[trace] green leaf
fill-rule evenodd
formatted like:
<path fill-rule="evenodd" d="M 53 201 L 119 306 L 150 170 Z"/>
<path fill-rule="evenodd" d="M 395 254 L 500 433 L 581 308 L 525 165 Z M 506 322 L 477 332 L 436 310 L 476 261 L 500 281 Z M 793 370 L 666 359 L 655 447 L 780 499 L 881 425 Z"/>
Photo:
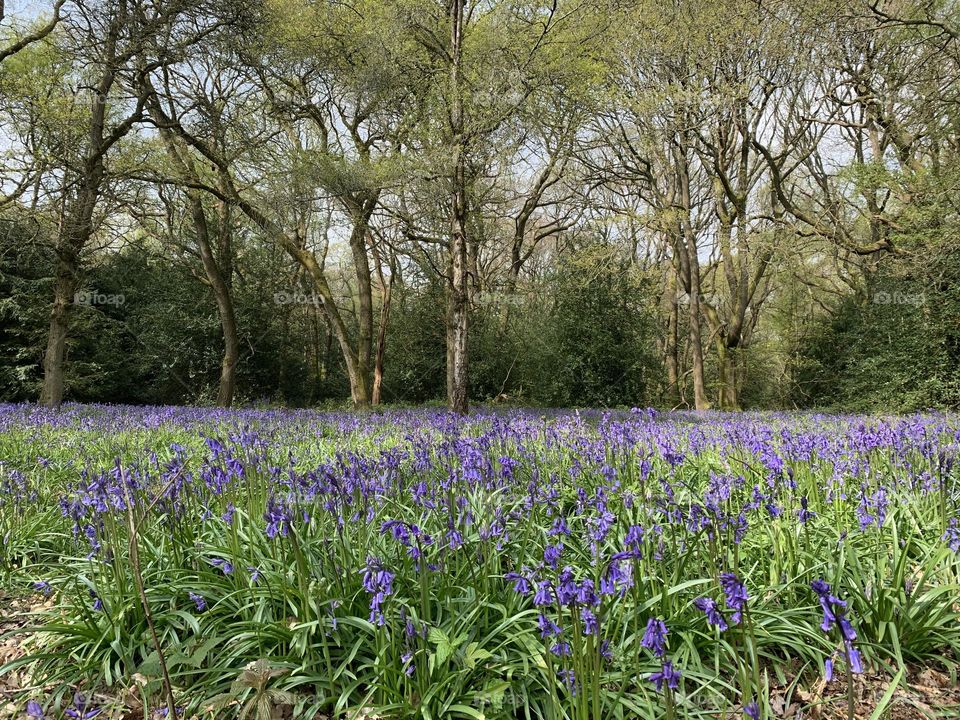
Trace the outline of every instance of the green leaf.
<path fill-rule="evenodd" d="M 472 642 L 467 647 L 465 653 L 464 662 L 467 667 L 471 669 L 475 668 L 478 662 L 491 658 L 492 654 L 488 651 L 480 647 L 478 643 Z"/>

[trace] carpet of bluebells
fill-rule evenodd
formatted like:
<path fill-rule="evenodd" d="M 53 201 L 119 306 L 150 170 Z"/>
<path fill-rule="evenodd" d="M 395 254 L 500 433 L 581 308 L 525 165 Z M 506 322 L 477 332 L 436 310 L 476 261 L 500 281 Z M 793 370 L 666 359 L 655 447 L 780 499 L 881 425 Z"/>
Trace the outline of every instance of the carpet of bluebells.
<path fill-rule="evenodd" d="M 0 405 L 0 591 L 52 600 L 32 615 L 24 654 L 0 672 L 28 672 L 32 683 L 20 699 L 27 718 L 109 717 L 112 710 L 96 698 L 137 694 L 145 718 L 170 714 L 162 667 L 170 676 L 177 712 L 186 717 L 272 717 L 282 705 L 292 717 L 540 718 L 774 717 L 770 696 L 813 682 L 847 685 L 858 672 L 896 674 L 912 663 L 933 663 L 955 675 L 960 653 L 960 530 L 957 520 L 960 419 L 949 415 L 890 417 L 710 413 L 481 411 L 467 418 L 423 410 L 361 414 L 66 405 L 58 414 L 29 405 Z M 148 613 L 137 586 L 141 575 Z"/>

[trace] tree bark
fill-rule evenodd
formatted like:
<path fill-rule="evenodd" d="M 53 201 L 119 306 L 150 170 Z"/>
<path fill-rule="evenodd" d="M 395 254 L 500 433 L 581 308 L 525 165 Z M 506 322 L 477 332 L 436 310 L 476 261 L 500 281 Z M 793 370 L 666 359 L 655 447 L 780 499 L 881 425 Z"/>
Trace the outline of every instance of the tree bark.
<path fill-rule="evenodd" d="M 43 405 L 52 408 L 59 408 L 63 401 L 65 390 L 65 372 L 66 348 L 69 331 L 69 315 L 78 286 L 79 262 L 78 240 L 63 236 L 58 244 L 54 284 L 54 295 L 50 318 L 46 351 L 44 357 L 44 377 L 39 401 Z"/>
<path fill-rule="evenodd" d="M 710 407 L 706 394 L 702 338 L 700 324 L 701 320 L 700 299 L 700 274 L 696 243 L 687 243 L 687 250 L 690 266 L 690 287 L 688 311 L 689 336 L 691 348 L 692 360 L 691 365 L 694 389 L 694 401 L 696 410 L 706 410 Z"/>
<path fill-rule="evenodd" d="M 370 233 L 370 219 L 377 203 L 377 196 L 373 195 L 352 208 L 350 213 L 353 224 L 350 239 L 350 244 L 357 282 L 358 302 L 358 312 L 357 316 L 358 332 L 356 351 L 356 373 L 366 392 L 366 400 L 361 404 L 369 404 L 373 395 L 370 378 L 373 349 L 373 294 L 370 265 L 366 245 L 366 241 Z"/>
<path fill-rule="evenodd" d="M 392 292 L 397 273 L 394 257 L 391 253 L 389 282 L 384 279 L 381 257 L 374 246 L 374 252 L 381 292 L 382 296 L 374 362 L 374 374 L 372 392 L 372 405 L 381 405 L 382 397 L 382 387 L 385 353 L 387 332 L 392 302 Z"/>
<path fill-rule="evenodd" d="M 689 298 L 688 311 L 688 331 L 692 357 L 691 368 L 694 390 L 694 404 L 696 410 L 706 410 L 710 407 L 706 394 L 703 348 L 701 332 L 701 282 L 697 240 L 693 227 L 688 150 L 681 131 L 681 140 L 679 144 L 678 173 L 680 196 L 682 207 L 681 227 L 683 248 L 686 260 L 685 267 L 688 276 L 686 286 Z"/>
<path fill-rule="evenodd" d="M 448 246 L 449 259 L 447 288 L 446 329 L 447 373 L 447 397 L 449 409 L 462 415 L 469 411 L 469 261 L 467 225 L 467 204 L 466 139 L 464 127 L 461 74 L 464 9 L 464 0 L 450 0 L 451 42 L 450 89 L 450 130 L 454 157 L 451 196 L 450 236 Z"/>
<path fill-rule="evenodd" d="M 389 282 L 384 285 L 374 364 L 374 376 L 372 394 L 372 405 L 381 405 L 382 397 L 382 385 L 387 331 L 392 300 L 392 288 L 395 280 L 392 274 Z"/>
<path fill-rule="evenodd" d="M 678 357 L 679 337 L 679 300 L 677 290 L 677 282 L 675 274 L 670 271 L 667 281 L 667 294 L 669 302 L 665 352 L 668 386 L 666 395 L 672 405 L 679 400 L 679 361 Z"/>
<path fill-rule="evenodd" d="M 213 253 L 209 239 L 209 229 L 204 208 L 198 192 L 190 191 L 191 213 L 196 231 L 199 252 L 208 283 L 214 295 L 222 330 L 224 342 L 224 353 L 222 362 L 216 403 L 218 407 L 230 407 L 233 402 L 236 385 L 236 370 L 239 359 L 239 340 L 234 307 L 229 286 Z"/>

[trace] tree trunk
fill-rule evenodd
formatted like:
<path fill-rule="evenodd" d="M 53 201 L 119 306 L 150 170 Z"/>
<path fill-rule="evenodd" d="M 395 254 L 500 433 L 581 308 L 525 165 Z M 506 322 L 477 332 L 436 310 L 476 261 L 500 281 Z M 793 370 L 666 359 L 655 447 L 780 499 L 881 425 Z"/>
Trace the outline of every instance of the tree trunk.
<path fill-rule="evenodd" d="M 208 285 L 211 289 L 216 303 L 224 341 L 224 350 L 216 402 L 217 407 L 230 407 L 233 402 L 236 385 L 236 370 L 239 359 L 239 340 L 235 312 L 231 293 L 232 255 L 229 204 L 224 201 L 219 202 L 219 226 L 216 240 L 220 256 L 219 262 L 213 251 L 210 227 L 199 189 L 187 188 L 186 193 L 196 236 L 198 250 Z M 167 128 L 161 130 L 168 157 L 186 182 L 194 184 L 200 184 L 200 178 L 187 146 Z M 153 104 L 149 112 L 158 126 L 163 127 L 163 117 L 158 105 Z"/>
<path fill-rule="evenodd" d="M 688 246 L 688 253 L 692 256 L 691 260 L 690 297 L 688 309 L 689 338 L 691 347 L 692 361 L 691 367 L 694 387 L 694 401 L 696 410 L 706 410 L 710 407 L 706 396 L 703 351 L 700 321 L 700 289 L 699 266 L 696 256 L 696 245 Z"/>
<path fill-rule="evenodd" d="M 466 232 L 463 214 L 455 209 L 449 250 L 450 254 L 450 262 L 447 298 L 447 323 L 446 334 L 447 356 L 447 391 L 449 408 L 453 411 L 465 415 L 469 409 L 469 368 L 468 345 L 469 319 Z M 455 208 L 460 204 L 455 198 Z"/>
<path fill-rule="evenodd" d="M 372 405 L 380 405 L 382 398 L 382 385 L 386 338 L 392 298 L 393 275 L 388 284 L 384 285 L 374 364 L 374 375 L 372 395 Z"/>
<path fill-rule="evenodd" d="M 739 352 L 737 348 L 733 347 L 728 347 L 725 356 L 725 362 L 724 366 L 721 370 L 722 384 L 721 407 L 728 410 L 740 410 L 738 386 L 739 378 L 738 366 Z"/>
<path fill-rule="evenodd" d="M 195 191 L 189 191 L 192 218 L 196 231 L 199 252 L 209 286 L 213 292 L 217 307 L 224 340 L 224 351 L 216 403 L 218 407 L 230 407 L 233 401 L 236 384 L 236 369 L 239 359 L 239 341 L 235 313 L 229 286 L 212 251 L 209 236 L 209 228 L 200 195 Z"/>
<path fill-rule="evenodd" d="M 667 295 L 669 300 L 668 319 L 665 348 L 665 356 L 668 384 L 666 396 L 671 404 L 675 404 L 679 399 L 679 362 L 678 358 L 679 336 L 679 300 L 677 290 L 677 280 L 674 272 L 669 272 L 667 282 Z"/>
<path fill-rule="evenodd" d="M 398 274 L 393 255 L 391 255 L 390 266 L 391 273 L 388 283 L 384 278 L 381 258 L 374 245 L 374 252 L 382 297 L 376 347 L 374 359 L 374 374 L 372 394 L 372 405 L 380 405 L 382 398 L 382 386 L 386 339 L 392 301 L 392 290 Z"/>
<path fill-rule="evenodd" d="M 710 407 L 706 394 L 702 338 L 701 333 L 701 298 L 700 271 L 697 242 L 692 223 L 692 202 L 688 164 L 688 153 L 685 142 L 681 140 L 679 150 L 678 175 L 682 205 L 684 214 L 681 220 L 684 250 L 686 254 L 685 268 L 688 274 L 686 286 L 689 295 L 688 316 L 688 331 L 692 358 L 691 369 L 693 380 L 695 409 L 699 411 Z"/>
<path fill-rule="evenodd" d="M 138 99 L 137 110 L 125 118 L 107 134 L 107 100 L 117 77 L 117 49 L 121 32 L 128 22 L 126 2 L 116 4 L 106 36 L 101 39 L 103 50 L 100 77 L 92 95 L 87 133 L 86 153 L 78 174 L 77 193 L 72 203 L 64 197 L 64 220 L 61 224 L 57 245 L 57 265 L 55 270 L 54 295 L 46 354 L 44 358 L 44 378 L 39 402 L 48 407 L 57 408 L 62 404 L 65 390 L 65 372 L 66 342 L 69 331 L 70 307 L 77 289 L 81 254 L 93 233 L 93 218 L 104 177 L 104 157 L 113 145 L 126 135 L 142 111 L 142 98 Z"/>
<path fill-rule="evenodd" d="M 356 363 L 355 372 L 365 394 L 365 399 L 359 405 L 367 405 L 371 399 L 371 360 L 373 353 L 373 292 L 371 278 L 371 271 L 366 242 L 370 233 L 369 222 L 378 200 L 374 197 L 363 200 L 352 208 L 351 215 L 353 226 L 350 237 L 350 244 L 354 265 L 358 296 Z M 353 401 L 357 404 L 358 399 L 355 395 Z"/>
<path fill-rule="evenodd" d="M 69 239 L 64 239 L 62 246 L 57 249 L 57 258 L 54 283 L 54 295 L 50 318 L 47 347 L 44 357 L 44 377 L 39 403 L 51 408 L 58 408 L 62 404 L 65 390 L 65 370 L 66 348 L 69 326 L 69 315 L 78 286 L 79 254 L 75 249 L 75 243 Z"/>
<path fill-rule="evenodd" d="M 80 257 L 93 232 L 93 217 L 103 176 L 102 156 L 98 157 L 85 165 L 83 182 L 77 198 L 67 211 L 61 224 L 56 251 L 57 256 L 54 283 L 54 297 L 51 312 L 47 348 L 44 358 L 44 378 L 39 403 L 51 408 L 59 408 L 63 401 L 65 390 L 65 372 L 66 344 L 69 331 L 69 319 L 74 297 L 79 285 Z M 103 114 L 99 114 L 99 131 L 102 135 Z M 98 117 L 95 110 L 94 124 Z"/>
<path fill-rule="evenodd" d="M 464 0 L 453 0 L 450 4 L 451 40 L 450 88 L 451 96 L 450 128 L 454 154 L 454 162 L 451 193 L 451 225 L 448 251 L 449 256 L 446 324 L 447 373 L 447 397 L 449 409 L 456 413 L 465 414 L 469 411 L 469 358 L 468 354 L 469 314 L 469 259 L 467 229 L 467 187 L 466 154 L 461 79 L 462 45 L 464 30 Z"/>

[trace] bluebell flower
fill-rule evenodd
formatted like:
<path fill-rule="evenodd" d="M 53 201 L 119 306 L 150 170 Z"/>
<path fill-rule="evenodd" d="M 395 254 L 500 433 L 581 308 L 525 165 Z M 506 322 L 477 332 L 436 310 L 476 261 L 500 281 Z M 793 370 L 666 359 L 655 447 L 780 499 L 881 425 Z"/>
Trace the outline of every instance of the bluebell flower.
<path fill-rule="evenodd" d="M 44 720 L 45 716 L 42 708 L 36 700 L 28 700 L 26 707 L 26 712 L 29 717 L 35 720 Z"/>
<path fill-rule="evenodd" d="M 372 556 L 367 559 L 367 566 L 364 572 L 363 581 L 363 587 L 371 596 L 369 621 L 379 626 L 385 625 L 385 618 L 383 612 L 383 604 L 386 598 L 393 593 L 392 585 L 395 575 L 384 568 L 378 559 Z"/>
<path fill-rule="evenodd" d="M 600 600 L 594 589 L 594 582 L 588 578 L 581 581 L 577 588 L 576 602 L 582 606 L 587 607 L 593 607 L 599 605 Z"/>
<path fill-rule="evenodd" d="M 563 682 L 565 686 L 572 695 L 577 695 L 577 684 L 575 674 L 573 670 L 558 670 L 558 676 Z"/>
<path fill-rule="evenodd" d="M 569 643 L 565 641 L 561 641 L 554 644 L 550 649 L 551 653 L 560 657 L 568 657 L 571 653 L 571 648 Z"/>
<path fill-rule="evenodd" d="M 553 636 L 560 635 L 562 631 L 560 627 L 551 619 L 541 613 L 538 617 L 538 626 L 542 639 Z"/>
<path fill-rule="evenodd" d="M 540 607 L 552 604 L 553 600 L 552 587 L 549 581 L 539 581 L 533 601 L 534 605 Z"/>
<path fill-rule="evenodd" d="M 530 593 L 532 588 L 528 579 L 524 576 L 518 573 L 513 572 L 509 572 L 504 575 L 505 580 L 514 582 L 514 592 L 522 595 L 526 595 Z"/>
<path fill-rule="evenodd" d="M 821 579 L 811 581 L 811 587 L 817 595 L 823 612 L 823 620 L 820 627 L 825 633 L 829 633 L 833 628 L 837 629 L 844 646 L 846 659 L 852 672 L 857 673 L 863 673 L 862 661 L 860 654 L 854 643 L 858 636 L 846 615 L 847 603 L 831 593 L 830 585 Z M 826 675 L 828 679 L 832 678 L 833 666 L 832 658 L 825 662 Z"/>
<path fill-rule="evenodd" d="M 701 597 L 694 600 L 694 605 L 705 614 L 709 625 L 718 627 L 720 631 L 724 631 L 728 629 L 728 625 L 718 607 L 716 602 L 711 598 Z"/>
<path fill-rule="evenodd" d="M 73 705 L 65 710 L 65 716 L 79 720 L 88 720 L 101 714 L 102 708 L 91 707 L 83 694 L 75 693 Z"/>
<path fill-rule="evenodd" d="M 726 606 L 734 611 L 731 616 L 731 622 L 735 625 L 741 621 L 743 612 L 746 608 L 748 600 L 748 595 L 744 584 L 733 572 L 721 573 L 720 581 L 725 597 Z"/>
<path fill-rule="evenodd" d="M 595 614 L 588 609 L 581 610 L 581 618 L 584 624 L 584 633 L 587 635 L 599 635 L 599 623 Z"/>
<path fill-rule="evenodd" d="M 960 527 L 958 527 L 958 518 L 952 518 L 949 522 L 948 528 L 941 538 L 953 552 L 960 552 Z"/>
<path fill-rule="evenodd" d="M 680 671 L 676 669 L 671 661 L 667 660 L 663 664 L 661 671 L 654 673 L 649 676 L 648 680 L 654 684 L 658 692 L 662 692 L 664 684 L 671 690 L 677 690 L 681 675 Z"/>
<path fill-rule="evenodd" d="M 205 599 L 202 595 L 193 592 L 189 592 L 188 594 L 191 601 L 193 601 L 198 612 L 203 612 L 207 607 Z"/>
<path fill-rule="evenodd" d="M 404 673 L 409 677 L 415 673 L 416 667 L 412 661 L 415 654 L 411 651 L 406 651 L 401 657 L 404 668 Z"/>
<path fill-rule="evenodd" d="M 641 641 L 641 646 L 652 651 L 655 656 L 662 657 L 666 654 L 666 638 L 669 632 L 667 627 L 663 621 L 658 618 L 650 618 L 646 626 L 644 634 Z"/>
<path fill-rule="evenodd" d="M 564 606 L 571 606 L 575 603 L 577 595 L 578 587 L 574 579 L 574 574 L 572 568 L 568 566 L 563 569 L 558 577 L 556 589 L 557 601 Z"/>
<path fill-rule="evenodd" d="M 551 529 L 546 533 L 550 536 L 561 535 L 559 534 L 570 535 L 571 532 L 564 517 L 559 517 L 555 519 Z"/>
<path fill-rule="evenodd" d="M 169 708 L 165 707 L 154 709 L 151 715 L 155 718 L 165 718 L 169 717 Z M 182 715 L 184 711 L 184 708 L 179 706 L 174 708 L 176 716 L 178 717 Z"/>
<path fill-rule="evenodd" d="M 266 523 L 266 527 L 265 531 L 268 538 L 274 539 L 279 535 L 288 536 L 292 517 L 289 509 L 279 502 L 276 498 L 271 496 L 268 500 L 267 508 L 263 516 Z"/>
<path fill-rule="evenodd" d="M 228 575 L 232 574 L 234 570 L 234 566 L 228 561 L 224 559 L 220 558 L 213 558 L 210 562 L 212 566 L 219 568 L 224 575 Z"/>
<path fill-rule="evenodd" d="M 544 550 L 544 563 L 552 569 L 556 569 L 562 554 L 563 548 L 563 544 L 557 544 L 555 545 L 548 545 Z"/>
<path fill-rule="evenodd" d="M 801 507 L 798 512 L 798 518 L 801 524 L 805 524 L 817 516 L 814 511 L 809 510 L 807 496 L 805 495 L 800 498 Z"/>

